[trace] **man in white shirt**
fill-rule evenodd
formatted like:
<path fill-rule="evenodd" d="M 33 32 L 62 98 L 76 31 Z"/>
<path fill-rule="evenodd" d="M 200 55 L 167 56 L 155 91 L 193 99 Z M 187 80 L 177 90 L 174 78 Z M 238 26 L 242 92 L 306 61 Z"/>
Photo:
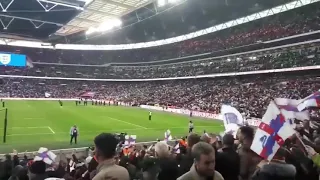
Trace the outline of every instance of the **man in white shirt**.
<path fill-rule="evenodd" d="M 193 122 L 190 120 L 189 125 L 189 133 L 192 133 L 194 128 Z"/>

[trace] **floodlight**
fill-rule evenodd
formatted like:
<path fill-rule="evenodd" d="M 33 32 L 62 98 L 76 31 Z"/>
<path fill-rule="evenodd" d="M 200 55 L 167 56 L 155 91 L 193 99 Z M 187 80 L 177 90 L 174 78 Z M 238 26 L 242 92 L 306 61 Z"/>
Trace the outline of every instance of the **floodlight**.
<path fill-rule="evenodd" d="M 111 21 L 114 27 L 118 27 L 122 25 L 122 21 L 119 19 L 115 19 Z"/>
<path fill-rule="evenodd" d="M 86 31 L 86 35 L 88 35 L 93 33 L 97 30 L 95 28 L 91 27 Z"/>
<path fill-rule="evenodd" d="M 168 3 L 174 4 L 179 2 L 181 0 L 168 0 Z"/>
<path fill-rule="evenodd" d="M 166 5 L 166 0 L 157 0 L 158 7 L 162 7 Z"/>

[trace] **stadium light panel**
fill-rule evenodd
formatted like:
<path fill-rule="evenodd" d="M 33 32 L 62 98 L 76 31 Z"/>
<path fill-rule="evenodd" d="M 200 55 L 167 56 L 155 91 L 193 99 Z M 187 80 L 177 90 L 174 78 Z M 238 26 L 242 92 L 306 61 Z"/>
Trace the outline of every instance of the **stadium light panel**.
<path fill-rule="evenodd" d="M 86 31 L 86 35 L 89 35 L 95 32 L 97 30 L 95 28 L 91 27 Z"/>
<path fill-rule="evenodd" d="M 86 35 L 89 35 L 96 32 L 103 32 L 108 31 L 114 28 L 120 27 L 122 25 L 122 21 L 119 19 L 113 19 L 106 21 L 102 23 L 96 28 L 92 28 L 92 27 L 90 28 L 86 31 Z"/>
<path fill-rule="evenodd" d="M 166 0 L 158 0 L 157 3 L 158 7 L 162 7 L 166 5 Z"/>
<path fill-rule="evenodd" d="M 168 3 L 173 4 L 177 3 L 181 0 L 168 0 Z"/>

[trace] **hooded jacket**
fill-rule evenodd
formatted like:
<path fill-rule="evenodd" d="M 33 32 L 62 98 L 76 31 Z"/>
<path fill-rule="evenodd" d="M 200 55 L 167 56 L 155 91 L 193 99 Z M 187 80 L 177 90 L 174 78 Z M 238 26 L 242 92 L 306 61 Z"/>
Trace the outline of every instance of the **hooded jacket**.
<path fill-rule="evenodd" d="M 252 177 L 252 180 L 271 180 L 269 179 L 276 180 L 295 180 L 296 170 L 295 166 L 293 166 L 293 165 L 280 162 L 271 162 L 269 163 L 264 165 L 259 169 L 256 171 Z"/>

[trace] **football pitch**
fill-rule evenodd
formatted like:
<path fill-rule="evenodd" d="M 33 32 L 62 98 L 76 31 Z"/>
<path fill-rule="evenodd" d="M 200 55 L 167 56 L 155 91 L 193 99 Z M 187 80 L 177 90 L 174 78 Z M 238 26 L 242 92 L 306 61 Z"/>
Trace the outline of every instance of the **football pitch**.
<path fill-rule="evenodd" d="M 4 128 L 4 111 L 0 111 L 0 134 L 1 138 L 0 149 L 0 153 L 5 153 L 12 152 L 13 148 L 20 152 L 37 150 L 40 147 L 46 147 L 50 149 L 57 149 L 79 147 L 84 147 L 93 145 L 93 140 L 95 136 L 102 132 L 118 133 L 125 132 L 131 135 L 137 135 L 137 142 L 153 141 L 158 138 L 162 140 L 164 137 L 164 132 L 168 129 L 170 129 L 172 136 L 179 138 L 188 134 L 188 123 L 191 117 L 157 111 L 153 112 L 151 121 L 148 120 L 148 110 L 143 109 L 136 107 L 110 106 L 93 106 L 88 101 L 88 106 L 76 106 L 74 102 L 65 102 L 61 108 L 57 101 L 6 101 L 6 106 L 8 109 L 7 142 L 4 144 L 2 140 Z M 224 130 L 222 121 L 194 118 L 193 119 L 195 127 L 195 132 L 202 134 L 204 130 L 211 132 L 218 133 Z M 77 145 L 69 145 L 70 136 L 69 132 L 72 125 L 77 125 L 80 133 Z"/>

